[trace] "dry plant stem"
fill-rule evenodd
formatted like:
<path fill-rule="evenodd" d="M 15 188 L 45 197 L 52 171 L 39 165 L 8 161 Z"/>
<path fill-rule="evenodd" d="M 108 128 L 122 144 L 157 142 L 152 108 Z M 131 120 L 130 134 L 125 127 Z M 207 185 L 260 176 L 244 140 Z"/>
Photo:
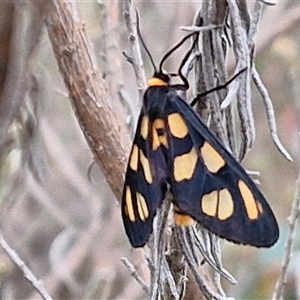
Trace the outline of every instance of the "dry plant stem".
<path fill-rule="evenodd" d="M 210 286 L 205 280 L 205 276 L 201 273 L 200 269 L 195 259 L 192 248 L 193 246 L 188 243 L 186 236 L 185 228 L 180 226 L 176 226 L 175 228 L 177 237 L 180 245 L 183 251 L 186 261 L 192 272 L 195 277 L 198 287 L 208 299 L 226 299 L 226 297 L 224 297 L 213 291 Z"/>
<path fill-rule="evenodd" d="M 247 67 L 247 71 L 240 75 L 243 79 L 243 83 L 240 87 L 237 94 L 238 102 L 238 109 L 240 121 L 241 131 L 241 141 L 242 139 L 241 147 L 239 151 L 239 160 L 241 161 L 245 156 L 248 150 L 251 149 L 255 138 L 255 130 L 252 111 L 250 100 L 251 99 L 250 80 L 250 67 L 251 63 L 250 56 L 250 51 L 248 47 L 247 36 L 246 30 L 243 26 L 245 20 L 242 20 L 240 15 L 238 6 L 236 1 L 232 0 L 228 0 L 229 11 L 231 19 L 232 28 L 233 36 L 233 42 L 234 50 L 237 61 L 238 69 L 243 69 L 241 68 Z"/>
<path fill-rule="evenodd" d="M 126 159 L 128 153 L 129 137 L 120 132 L 120 128 L 125 128 L 125 124 L 120 124 L 113 112 L 110 104 L 105 82 L 99 74 L 94 65 L 91 55 L 90 46 L 88 42 L 83 23 L 80 17 L 76 2 L 67 2 L 60 0 L 52 0 L 49 4 L 49 15 L 46 20 L 48 32 L 59 68 L 69 93 L 78 120 L 87 141 L 94 154 L 101 166 L 105 176 L 111 188 L 117 199 L 121 199 L 123 185 L 122 185 Z"/>
<path fill-rule="evenodd" d="M 127 258 L 120 258 L 121 262 L 129 269 L 131 276 L 140 284 L 142 288 L 146 293 L 147 295 L 149 292 L 149 288 L 148 286 L 139 275 L 136 271 L 134 267 L 129 261 Z"/>
<path fill-rule="evenodd" d="M 259 21 L 260 21 L 263 9 L 263 2 L 259 0 L 257 0 L 254 5 L 252 16 L 249 28 L 248 37 L 248 43 L 249 47 L 252 47 L 254 44 L 254 39 L 256 35 L 258 28 Z"/>
<path fill-rule="evenodd" d="M 206 90 L 209 90 L 215 87 L 215 79 L 214 66 L 215 66 L 212 54 L 214 51 L 211 39 L 211 35 L 210 32 L 203 32 L 202 45 L 203 50 L 202 57 L 202 66 L 204 71 L 203 74 Z M 211 118 L 212 124 L 212 128 L 215 132 L 217 137 L 224 143 L 225 147 L 228 148 L 226 136 L 225 131 L 222 125 L 222 120 L 221 113 L 219 107 L 219 101 L 216 93 L 212 93 L 207 96 L 210 107 Z M 211 1 L 205 1 L 202 8 L 203 14 L 203 23 L 205 27 L 209 24 L 213 24 L 215 20 L 216 10 L 215 3 Z"/>
<path fill-rule="evenodd" d="M 200 238 L 198 233 L 195 228 L 196 227 L 192 227 L 194 239 L 194 243 L 195 245 L 199 250 L 201 254 L 205 260 L 215 271 L 219 273 L 231 283 L 233 284 L 237 284 L 236 280 L 227 270 L 223 268 L 219 258 L 217 262 L 212 255 L 208 250 L 205 245 L 202 241 L 202 238 Z"/>
<path fill-rule="evenodd" d="M 223 28 L 225 25 L 226 24 L 222 24 L 218 25 L 214 25 L 200 26 L 194 26 L 196 25 L 188 26 L 181 26 L 180 29 L 184 31 L 193 32 L 199 32 L 211 30 L 219 28 Z"/>
<path fill-rule="evenodd" d="M 146 87 L 146 78 L 142 59 L 139 41 L 138 41 L 136 29 L 136 11 L 133 5 L 131 0 L 125 0 L 124 3 L 124 16 L 126 25 L 128 32 L 128 37 L 130 48 L 130 55 L 125 55 L 129 58 L 129 62 L 132 64 L 136 79 L 139 96 L 139 103 L 141 107 L 143 99 L 144 92 Z"/>
<path fill-rule="evenodd" d="M 267 90 L 262 82 L 258 73 L 255 66 L 254 62 L 252 62 L 251 76 L 255 84 L 263 99 L 264 104 L 266 108 L 267 118 L 272 138 L 275 145 L 278 149 L 288 160 L 292 161 L 291 157 L 287 151 L 283 146 L 279 139 L 277 132 L 275 117 L 272 101 Z M 259 21 L 260 20 L 263 8 L 263 4 L 261 0 L 257 0 L 254 6 L 252 17 L 252 20 L 250 24 L 250 28 L 248 36 L 248 43 L 249 47 L 252 47 L 254 38 L 256 34 Z"/>
<path fill-rule="evenodd" d="M 186 282 L 187 278 L 186 271 L 186 265 L 183 253 L 177 240 L 176 235 L 174 231 L 174 227 L 173 226 L 169 241 L 168 250 L 166 256 L 166 260 L 169 266 L 170 271 L 174 280 L 175 284 L 177 288 L 176 289 L 179 294 L 182 298 L 180 299 L 184 299 L 184 296 L 186 288 Z M 168 293 L 168 290 L 165 291 Z M 171 290 L 171 285 L 170 288 Z"/>
<path fill-rule="evenodd" d="M 222 45 L 222 40 L 223 28 L 219 28 L 209 32 L 203 32 L 202 47 L 202 56 L 203 77 L 205 84 L 206 90 L 209 90 L 215 87 L 217 83 L 216 78 L 217 77 L 221 83 L 226 82 L 225 55 Z M 208 95 L 207 96 L 209 103 L 209 110 L 211 117 L 211 127 L 215 132 L 217 136 L 229 151 L 229 145 L 227 137 L 229 137 L 223 125 L 223 120 L 224 112 L 220 112 L 220 103 L 225 97 L 225 89 Z M 226 4 L 224 3 L 212 1 L 205 1 L 202 7 L 203 25 L 206 26 L 212 24 L 217 24 L 224 23 L 225 18 Z M 206 293 L 206 287 L 210 287 L 206 282 L 205 286 L 200 280 L 202 276 L 200 272 L 196 273 L 198 268 L 193 265 L 194 260 L 190 259 L 188 263 L 202 292 Z M 225 113 L 228 124 L 228 128 L 233 128 L 232 121 L 229 109 Z M 222 291 L 219 274 L 217 270 L 215 277 L 216 281 L 214 285 Z M 188 253 L 187 249 L 184 252 L 186 257 Z M 232 145 L 233 141 L 231 140 L 230 144 Z M 217 243 L 215 247 L 219 247 Z M 193 252 L 191 248 L 189 252 Z M 224 297 L 219 295 L 216 297 Z"/>
<path fill-rule="evenodd" d="M 274 111 L 272 101 L 266 88 L 262 82 L 254 64 L 253 65 L 251 73 L 253 81 L 262 97 L 266 110 L 267 118 L 269 126 L 272 139 L 275 145 L 280 152 L 284 155 L 287 160 L 292 161 L 292 158 L 288 152 L 284 147 L 280 141 L 277 133 L 277 129 L 276 124 Z"/>
<path fill-rule="evenodd" d="M 153 242 L 150 246 L 150 250 L 152 255 L 153 268 L 150 269 L 151 273 L 150 298 L 151 300 L 155 300 L 163 296 L 162 289 L 163 284 L 162 283 L 162 266 L 163 258 L 165 254 L 165 242 L 164 233 L 166 226 L 168 214 L 170 207 L 170 201 L 165 200 L 162 205 L 160 210 L 158 212 L 156 220 L 154 223 L 153 236 Z M 168 193 L 167 198 L 170 196 Z"/>
<path fill-rule="evenodd" d="M 280 275 L 277 281 L 275 289 L 272 300 L 283 300 L 283 294 L 286 282 L 287 274 L 288 269 L 292 254 L 295 237 L 296 226 L 299 218 L 300 210 L 300 171 L 295 186 L 296 184 L 295 194 L 293 202 L 290 216 L 288 218 L 288 223 L 289 227 L 287 239 L 285 245 L 284 255 L 283 258 Z M 293 99 L 295 104 L 295 108 L 298 112 L 299 110 L 298 86 L 296 83 L 294 74 L 294 70 L 295 69 L 291 68 L 291 80 Z"/>
<path fill-rule="evenodd" d="M 166 255 L 163 255 L 162 258 L 162 268 L 161 266 L 162 276 L 163 287 L 162 294 L 163 295 L 162 299 L 166 300 L 170 299 L 171 300 L 175 299 L 176 300 L 180 298 L 178 291 L 180 291 L 181 290 L 179 286 L 176 285 L 180 282 L 175 282 L 175 278 L 173 276 L 179 275 L 178 270 L 175 272 L 170 270 L 169 265 L 166 259 Z"/>
<path fill-rule="evenodd" d="M 8 245 L 6 241 L 3 237 L 2 232 L 0 232 L 0 244 L 2 248 L 3 248 L 10 258 L 14 264 L 15 264 L 20 268 L 24 275 L 27 280 L 32 284 L 36 291 L 40 294 L 43 299 L 48 300 L 52 300 L 51 296 L 48 293 L 44 287 L 42 280 L 38 280 L 28 267 L 25 264 L 14 250 Z"/>
<path fill-rule="evenodd" d="M 286 282 L 287 272 L 292 254 L 292 250 L 294 239 L 296 227 L 300 212 L 300 172 L 298 178 L 296 182 L 296 190 L 292 208 L 291 214 L 288 218 L 289 229 L 288 233 L 288 237 L 285 246 L 284 256 L 282 264 L 281 274 L 277 281 L 275 290 L 272 300 L 279 300 L 283 299 L 283 293 Z"/>
<path fill-rule="evenodd" d="M 209 232 L 210 236 L 211 246 L 211 252 L 215 262 L 216 262 L 218 269 L 222 269 L 221 257 L 221 253 L 219 239 L 218 237 L 214 235 Z M 214 272 L 214 281 L 218 291 L 222 296 L 226 296 L 224 291 L 221 285 L 221 273 L 219 272 Z"/>

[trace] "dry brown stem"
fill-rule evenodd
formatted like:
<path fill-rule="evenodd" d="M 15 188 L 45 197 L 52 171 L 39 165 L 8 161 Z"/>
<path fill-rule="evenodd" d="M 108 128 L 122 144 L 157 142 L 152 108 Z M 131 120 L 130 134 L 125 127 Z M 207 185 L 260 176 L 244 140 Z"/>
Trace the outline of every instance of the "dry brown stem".
<path fill-rule="evenodd" d="M 69 93 L 72 104 L 81 127 L 87 141 L 91 149 L 101 166 L 107 181 L 117 199 L 121 200 L 123 176 L 128 151 L 129 137 L 120 129 L 126 127 L 116 117 L 112 110 L 108 93 L 106 83 L 101 77 L 98 71 L 94 65 L 84 26 L 79 15 L 76 3 L 72 2 L 66 2 L 59 0 L 54 0 L 50 2 L 49 16 L 47 19 L 47 26 L 48 32 L 59 68 Z M 125 143 L 120 142 L 124 139 Z"/>

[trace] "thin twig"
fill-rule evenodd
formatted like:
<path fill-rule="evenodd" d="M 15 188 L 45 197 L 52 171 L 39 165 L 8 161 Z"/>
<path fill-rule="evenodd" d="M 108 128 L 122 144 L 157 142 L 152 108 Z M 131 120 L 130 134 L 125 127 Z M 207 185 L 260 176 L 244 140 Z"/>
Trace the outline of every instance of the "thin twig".
<path fill-rule="evenodd" d="M 284 156 L 287 160 L 292 161 L 292 158 L 288 152 L 284 147 L 280 141 L 277 133 L 277 129 L 275 120 L 275 116 L 272 101 L 267 90 L 262 82 L 258 73 L 255 67 L 254 63 L 251 71 L 251 75 L 254 83 L 262 97 L 266 110 L 267 118 L 269 126 L 272 139 L 274 143 L 277 148 Z"/>
<path fill-rule="evenodd" d="M 42 281 L 37 279 L 30 269 L 28 268 L 24 262 L 12 248 L 11 248 L 3 237 L 1 230 L 0 232 L 0 244 L 14 264 L 16 264 L 20 269 L 23 273 L 25 278 L 32 284 L 36 291 L 40 294 L 43 299 L 48 300 L 52 300 L 52 298 L 45 289 Z"/>
<path fill-rule="evenodd" d="M 130 55 L 126 54 L 127 59 L 132 65 L 134 71 L 137 84 L 138 91 L 139 97 L 139 104 L 141 105 L 143 99 L 143 95 L 146 87 L 146 79 L 144 67 L 139 43 L 137 36 L 136 25 L 136 11 L 133 4 L 131 0 L 128 0 L 123 3 L 124 7 L 124 11 L 123 13 L 126 25 L 128 32 L 128 37 L 130 49 Z"/>
<path fill-rule="evenodd" d="M 177 236 L 179 243 L 182 248 L 186 260 L 194 276 L 200 290 L 210 299 L 227 299 L 227 298 L 213 291 L 210 287 L 208 283 L 203 279 L 206 277 L 201 274 L 200 269 L 195 260 L 191 250 L 192 245 L 191 247 L 186 239 L 185 228 L 180 226 L 175 226 Z"/>
<path fill-rule="evenodd" d="M 292 254 L 292 250 L 294 239 L 296 227 L 300 212 L 300 172 L 298 178 L 296 182 L 296 190 L 291 213 L 288 219 L 289 228 L 287 240 L 285 246 L 284 256 L 280 276 L 277 281 L 275 290 L 272 300 L 281 300 L 286 282 L 287 272 Z"/>
<path fill-rule="evenodd" d="M 224 24 L 219 24 L 221 25 L 215 25 L 199 26 L 194 26 L 196 25 L 188 26 L 181 26 L 180 29 L 184 31 L 195 32 L 200 32 L 208 30 L 212 30 L 217 28 L 221 28 L 224 27 Z"/>
<path fill-rule="evenodd" d="M 254 43 L 254 39 L 256 35 L 258 28 L 259 21 L 260 21 L 263 10 L 263 2 L 259 0 L 257 0 L 254 5 L 253 11 L 248 34 L 248 43 L 249 47 L 253 47 Z"/>
<path fill-rule="evenodd" d="M 214 257 L 212 255 L 206 245 L 202 242 L 203 234 L 201 239 L 199 236 L 199 234 L 195 227 L 192 227 L 192 228 L 194 239 L 195 246 L 198 248 L 201 254 L 207 263 L 217 272 L 221 275 L 232 284 L 237 284 L 237 280 L 225 269 L 223 268 L 221 263 L 220 261 L 220 257 L 218 257 L 218 261 L 215 261 Z M 207 237 L 207 232 L 205 229 L 205 234 Z M 204 235 L 204 228 L 202 231 Z"/>
<path fill-rule="evenodd" d="M 297 222 L 299 218 L 300 210 L 300 171 L 298 177 L 296 181 L 296 188 L 290 216 L 288 218 L 288 223 L 289 227 L 288 234 L 285 246 L 284 255 L 281 268 L 281 272 L 276 284 L 275 291 L 273 295 L 273 300 L 283 300 L 283 294 L 286 282 L 287 274 L 288 269 L 292 254 L 293 249 L 293 245 L 295 238 L 295 234 Z M 298 85 L 296 83 L 294 75 L 294 71 L 291 67 L 292 82 L 292 86 L 293 98 L 295 104 L 296 110 L 299 109 Z"/>
<path fill-rule="evenodd" d="M 147 294 L 149 294 L 149 287 L 143 280 L 139 275 L 132 264 L 130 263 L 128 259 L 123 257 L 124 258 L 120 258 L 121 262 L 128 268 L 132 277 L 139 283 L 142 288 L 146 293 Z"/>

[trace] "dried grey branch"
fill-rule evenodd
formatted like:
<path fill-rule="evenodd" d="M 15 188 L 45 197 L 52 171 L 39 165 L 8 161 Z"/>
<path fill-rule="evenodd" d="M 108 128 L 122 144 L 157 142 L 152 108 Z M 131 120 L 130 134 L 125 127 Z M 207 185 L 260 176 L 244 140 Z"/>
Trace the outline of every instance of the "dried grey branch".
<path fill-rule="evenodd" d="M 218 269 L 222 270 L 223 268 L 221 261 L 221 254 L 219 238 L 213 234 L 209 232 L 210 236 L 211 246 L 211 252 Z M 214 272 L 214 281 L 217 289 L 219 293 L 223 296 L 225 296 L 226 295 L 221 285 L 221 273 L 219 272 Z"/>
<path fill-rule="evenodd" d="M 164 289 L 163 294 L 165 299 L 167 299 L 169 297 L 174 297 L 171 299 L 179 299 L 180 297 L 176 283 L 173 277 L 175 274 L 172 273 L 169 267 L 169 265 L 166 259 L 166 256 L 163 256 L 162 259 L 162 267 L 163 265 L 162 272 L 162 281 L 164 284 Z M 169 296 L 164 296 L 167 295 Z"/>
<path fill-rule="evenodd" d="M 278 0 L 259 0 L 262 2 L 267 5 L 276 5 L 277 1 Z"/>
<path fill-rule="evenodd" d="M 11 248 L 3 237 L 2 232 L 0 232 L 0 244 L 3 249 L 8 255 L 12 262 L 17 265 L 24 275 L 25 278 L 32 284 L 36 291 L 40 294 L 43 299 L 48 300 L 52 300 L 52 298 L 48 293 L 44 286 L 42 281 L 37 279 L 35 275 L 32 272 L 26 265 L 15 251 Z"/>
<path fill-rule="evenodd" d="M 223 28 L 225 25 L 226 24 L 221 24 L 219 25 L 215 25 L 199 26 L 194 26 L 196 25 L 188 26 L 181 26 L 180 29 L 184 31 L 193 32 L 200 32 L 208 30 L 211 30 L 219 28 Z"/>
<path fill-rule="evenodd" d="M 255 129 L 251 103 L 250 75 L 251 57 L 250 55 L 251 53 L 248 48 L 248 44 L 247 29 L 242 26 L 244 22 L 241 18 L 238 6 L 236 2 L 231 0 L 227 2 L 229 7 L 229 11 L 232 28 L 233 47 L 234 47 L 235 56 L 237 60 L 237 66 L 241 69 L 247 67 L 247 70 L 240 76 L 243 80 L 238 90 L 237 97 L 238 101 L 237 102 L 238 112 L 240 120 L 241 134 L 241 139 L 242 143 L 239 152 L 239 161 L 243 160 L 246 154 L 252 147 L 253 143 L 255 139 Z"/>
<path fill-rule="evenodd" d="M 254 38 L 256 34 L 258 29 L 258 25 L 260 21 L 262 15 L 263 9 L 263 3 L 261 0 L 257 0 L 254 5 L 254 7 L 251 16 L 251 20 L 248 35 L 248 41 L 249 47 L 253 47 L 254 42 Z"/>
<path fill-rule="evenodd" d="M 193 245 L 189 244 L 188 240 L 186 237 L 186 233 L 185 228 L 179 226 L 175 226 L 175 229 L 178 240 L 181 247 L 185 256 L 186 261 L 191 270 L 194 275 L 196 281 L 200 290 L 209 298 L 207 299 L 228 299 L 228 298 L 221 295 L 212 290 L 209 283 L 205 281 L 205 277 L 201 272 L 199 266 L 195 260 L 192 251 Z"/>
<path fill-rule="evenodd" d="M 226 279 L 231 283 L 233 284 L 237 284 L 236 280 L 227 270 L 223 268 L 220 262 L 216 262 L 213 257 L 210 250 L 202 241 L 203 238 L 205 240 L 209 238 L 208 237 L 206 238 L 204 237 L 202 232 L 202 239 L 200 236 L 199 238 L 199 233 L 194 226 L 191 228 L 193 232 L 194 242 L 195 245 L 199 250 L 205 261 L 206 262 L 217 272 L 218 272 Z M 205 235 L 207 235 L 207 231 L 206 230 Z"/>
<path fill-rule="evenodd" d="M 198 231 L 197 232 L 195 228 L 193 228 L 194 234 L 195 244 L 198 248 L 201 254 L 205 260 L 215 271 L 221 275 L 232 284 L 236 285 L 237 284 L 237 280 L 224 268 L 223 267 L 221 261 L 221 255 L 218 239 L 215 235 L 215 237 L 209 232 L 206 229 L 202 228 Z M 201 238 L 198 237 L 201 232 Z M 204 242 L 200 241 L 203 240 Z M 217 240 L 214 239 L 216 238 Z"/>
<path fill-rule="evenodd" d="M 161 278 L 161 268 L 165 253 L 165 249 L 166 245 L 165 240 L 165 230 L 167 222 L 168 214 L 170 207 L 170 201 L 165 200 L 163 203 L 160 210 L 158 211 L 156 219 L 153 223 L 153 236 L 152 243 L 149 243 L 150 250 L 152 255 L 153 268 L 150 269 L 151 273 L 150 298 L 150 299 L 155 300 L 162 296 L 163 294 Z"/>
<path fill-rule="evenodd" d="M 272 300 L 281 300 L 286 282 L 287 272 L 292 254 L 293 245 L 294 241 L 296 226 L 299 218 L 300 212 L 300 172 L 298 178 L 296 182 L 296 189 L 295 196 L 293 201 L 291 213 L 288 219 L 288 223 L 289 227 L 288 236 L 286 241 L 283 260 L 280 275 L 276 284 L 275 291 Z"/>
<path fill-rule="evenodd" d="M 202 38 L 202 59 L 203 77 L 205 84 L 206 90 L 210 90 L 216 86 L 215 72 L 220 72 L 215 68 L 214 59 L 215 49 L 213 48 L 213 44 L 210 33 L 205 31 Z M 219 105 L 220 102 L 217 96 L 219 93 L 212 93 L 207 95 L 208 102 L 210 106 L 211 126 L 216 135 L 224 144 L 228 149 L 228 145 L 224 128 L 222 125 L 222 118 Z M 217 13 L 212 1 L 207 1 L 203 3 L 202 11 L 203 11 L 208 13 L 203 13 L 203 25 L 212 24 L 214 23 L 214 17 Z M 218 31 L 218 38 L 220 38 L 220 34 Z M 224 78 L 224 75 L 221 76 Z"/>
<path fill-rule="evenodd" d="M 272 101 L 266 88 L 262 82 L 258 73 L 255 67 L 254 62 L 253 65 L 251 73 L 253 81 L 258 90 L 262 97 L 266 110 L 267 118 L 269 126 L 272 139 L 274 143 L 277 148 L 284 156 L 287 160 L 292 161 L 292 158 L 288 152 L 284 147 L 280 141 L 277 133 L 277 129 L 276 124 L 274 111 Z"/>
<path fill-rule="evenodd" d="M 130 54 L 126 56 L 126 58 L 130 57 L 130 63 L 132 64 L 136 79 L 139 97 L 139 105 L 141 105 L 143 99 L 143 95 L 146 87 L 146 78 L 142 58 L 141 54 L 140 47 L 137 37 L 136 24 L 136 11 L 133 4 L 131 0 L 127 0 L 123 2 L 124 11 L 123 13 L 125 20 L 126 25 L 128 32 L 128 37 L 130 48 Z"/>
<path fill-rule="evenodd" d="M 131 264 L 127 258 L 120 258 L 121 262 L 129 269 L 130 273 L 140 285 L 146 293 L 148 296 L 149 292 L 149 287 L 143 280 L 139 275 L 132 264 Z"/>
<path fill-rule="evenodd" d="M 166 252 L 166 260 L 168 264 L 169 270 L 171 274 L 171 280 L 175 282 L 176 290 L 179 295 L 180 299 L 184 299 L 184 297 L 186 290 L 186 283 L 188 279 L 187 276 L 185 259 L 181 249 L 179 245 L 174 231 L 174 227 L 172 225 L 171 229 L 171 233 L 169 239 L 168 248 Z M 168 286 L 165 287 L 165 293 L 168 293 Z M 171 286 L 169 283 L 170 288 L 171 290 Z"/>

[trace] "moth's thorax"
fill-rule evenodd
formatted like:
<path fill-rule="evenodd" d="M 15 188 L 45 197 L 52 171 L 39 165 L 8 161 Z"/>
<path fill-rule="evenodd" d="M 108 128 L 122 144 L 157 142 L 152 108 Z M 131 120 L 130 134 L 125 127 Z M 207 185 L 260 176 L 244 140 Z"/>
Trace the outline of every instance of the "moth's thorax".
<path fill-rule="evenodd" d="M 168 82 L 165 81 L 161 79 L 156 77 L 153 77 L 149 79 L 147 85 L 148 83 L 148 87 L 155 87 L 168 86 Z"/>
<path fill-rule="evenodd" d="M 154 117 L 165 115 L 165 107 L 166 103 L 168 100 L 167 95 L 169 91 L 168 86 L 152 86 L 147 89 L 144 96 L 143 108 L 145 113 L 151 116 L 156 116 Z"/>
<path fill-rule="evenodd" d="M 148 88 L 152 87 L 156 87 L 169 86 L 170 81 L 170 77 L 166 74 L 162 72 L 155 72 L 153 76 L 148 80 Z"/>

